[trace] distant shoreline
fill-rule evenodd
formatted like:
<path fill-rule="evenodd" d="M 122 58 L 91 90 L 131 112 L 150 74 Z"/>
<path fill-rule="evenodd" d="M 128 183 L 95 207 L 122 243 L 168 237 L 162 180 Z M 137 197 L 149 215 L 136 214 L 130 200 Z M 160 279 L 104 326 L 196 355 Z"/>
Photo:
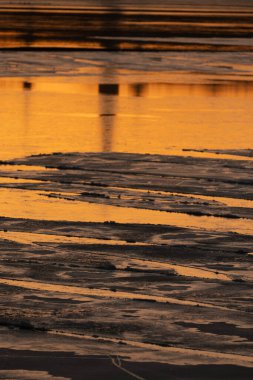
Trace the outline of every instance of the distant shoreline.
<path fill-rule="evenodd" d="M 232 10 L 225 14 L 225 10 L 211 13 L 202 10 L 191 12 L 178 9 L 156 10 L 146 9 L 146 11 L 135 9 L 126 10 L 120 7 L 108 8 L 103 7 L 91 8 L 70 8 L 44 7 L 36 8 L 0 8 L 0 35 L 0 49 L 14 50 L 77 50 L 167 51 L 248 52 L 253 51 L 253 12 L 243 13 L 237 13 Z"/>

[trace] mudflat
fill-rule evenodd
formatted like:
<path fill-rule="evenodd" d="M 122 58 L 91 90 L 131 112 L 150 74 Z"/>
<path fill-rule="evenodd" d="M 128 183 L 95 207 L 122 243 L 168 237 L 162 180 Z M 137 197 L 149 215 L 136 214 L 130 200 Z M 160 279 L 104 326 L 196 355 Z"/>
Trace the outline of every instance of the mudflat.
<path fill-rule="evenodd" d="M 236 157 L 245 154 L 243 160 L 222 158 L 222 151 L 217 159 L 151 155 L 110 153 L 38 155 L 1 163 L 1 194 L 7 203 L 6 208 L 2 207 L 1 228 L 1 356 L 0 373 L 13 378 L 50 378 L 92 379 L 101 378 L 100 370 L 112 378 L 126 378 L 152 379 L 158 371 L 160 378 L 201 379 L 250 378 L 252 371 L 252 272 L 248 270 L 253 260 L 252 251 L 252 167 L 251 152 L 236 152 Z"/>

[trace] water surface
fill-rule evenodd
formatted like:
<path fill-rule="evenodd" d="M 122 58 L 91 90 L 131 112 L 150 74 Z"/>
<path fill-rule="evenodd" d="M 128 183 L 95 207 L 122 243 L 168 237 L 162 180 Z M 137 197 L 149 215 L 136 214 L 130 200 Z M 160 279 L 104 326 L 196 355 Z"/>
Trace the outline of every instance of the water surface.
<path fill-rule="evenodd" d="M 249 112 L 253 99 L 253 83 L 243 81 L 234 81 L 198 83 L 176 83 L 164 82 L 156 75 L 157 82 L 150 81 L 131 82 L 131 72 L 126 77 L 113 71 L 106 71 L 102 77 L 42 77 L 20 78 L 16 77 L 0 78 L 0 88 L 1 146 L 0 159 L 8 159 L 42 153 L 65 152 L 115 152 L 174 154 L 183 154 L 182 149 L 246 149 L 253 145 L 253 113 Z"/>

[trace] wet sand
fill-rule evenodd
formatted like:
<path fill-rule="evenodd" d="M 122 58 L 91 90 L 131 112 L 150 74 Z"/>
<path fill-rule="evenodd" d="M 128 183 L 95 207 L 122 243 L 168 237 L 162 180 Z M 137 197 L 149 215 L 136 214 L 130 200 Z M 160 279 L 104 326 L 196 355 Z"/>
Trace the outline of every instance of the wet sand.
<path fill-rule="evenodd" d="M 126 378 L 151 379 L 159 373 L 158 379 L 203 379 L 231 378 L 250 379 L 253 365 L 252 350 L 252 308 L 250 297 L 252 286 L 252 272 L 248 270 L 252 262 L 252 196 L 251 191 L 252 171 L 251 150 L 242 160 L 111 153 L 40 155 L 1 163 L 1 191 L 8 191 L 7 215 L 2 205 L 0 242 L 1 246 L 1 354 L 0 375 L 4 378 L 50 378 L 93 379 L 100 378 L 100 369 L 110 378 Z M 95 212 L 83 209 L 82 204 L 98 207 Z M 235 151 L 236 157 L 246 152 Z M 156 220 L 152 213 L 148 217 L 147 211 L 155 212 Z M 208 220 L 208 225 L 201 221 L 203 217 Z M 128 214 L 125 222 L 120 218 Z M 68 363 L 63 369 L 61 362 Z M 110 207 L 116 208 L 112 215 Z"/>
<path fill-rule="evenodd" d="M 169 375 L 172 380 L 180 378 L 195 380 L 210 379 L 218 378 L 224 380 L 228 377 L 235 380 L 242 377 L 247 380 L 251 380 L 251 370 L 234 366 L 210 366 L 206 365 L 198 366 L 181 366 L 152 363 L 132 363 L 124 360 L 120 360 L 120 366 L 118 366 L 118 357 L 77 356 L 64 354 L 64 355 L 48 352 L 42 353 L 36 352 L 32 355 L 26 351 L 17 351 L 15 357 L 16 364 L 13 370 L 2 370 L 2 374 L 7 377 L 9 376 L 13 379 L 17 379 L 22 375 L 22 379 L 35 378 L 56 379 L 66 379 L 66 376 L 74 380 L 83 380 L 84 376 L 83 370 L 85 367 L 85 378 L 97 380 L 103 377 L 117 380 L 119 378 L 125 380 L 132 378 L 142 379 L 149 378 L 150 373 L 155 374 L 159 373 L 159 379 L 167 380 Z M 6 350 L 1 353 L 7 357 L 0 368 L 11 367 L 13 359 L 10 351 Z M 63 359 L 65 364 L 65 369 L 61 368 Z"/>

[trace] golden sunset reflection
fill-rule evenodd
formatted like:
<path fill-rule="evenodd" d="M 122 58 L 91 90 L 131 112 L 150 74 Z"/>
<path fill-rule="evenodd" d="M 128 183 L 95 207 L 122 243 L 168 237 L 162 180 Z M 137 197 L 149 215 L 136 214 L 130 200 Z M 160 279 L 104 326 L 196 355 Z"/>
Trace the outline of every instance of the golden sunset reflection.
<path fill-rule="evenodd" d="M 15 189 L 11 190 L 2 188 L 0 190 L 1 216 L 9 218 L 20 218 L 38 220 L 62 221 L 77 222 L 93 222 L 102 223 L 112 221 L 123 224 L 127 223 L 169 225 L 180 227 L 188 227 L 200 229 L 203 228 L 208 230 L 228 232 L 230 231 L 247 235 L 251 235 L 253 228 L 253 221 L 249 219 L 228 219 L 220 217 L 204 216 L 196 216 L 185 213 L 168 212 L 137 208 L 129 207 L 119 207 L 106 204 L 102 204 L 79 201 L 74 202 L 63 199 L 48 197 L 48 193 L 40 191 L 24 190 Z"/>
<path fill-rule="evenodd" d="M 79 244 L 88 244 L 86 245 L 92 244 L 97 245 L 101 244 L 106 245 L 122 245 L 122 246 L 126 245 L 126 241 L 110 239 L 111 240 L 107 240 L 92 238 L 88 238 L 72 236 L 66 236 L 50 234 L 40 234 L 42 233 L 37 234 L 33 233 L 17 232 L 11 232 L 5 233 L 7 232 L 0 231 L 0 239 L 6 239 L 4 240 L 14 241 L 21 244 L 25 244 L 30 245 L 28 244 L 47 243 L 55 243 L 62 244 L 66 243 Z M 136 243 L 127 243 L 130 245 L 139 245 Z M 145 246 L 144 242 L 143 244 L 139 244 Z"/>
<path fill-rule="evenodd" d="M 83 152 L 108 151 L 167 154 L 174 150 L 207 148 L 205 149 L 248 148 L 253 139 L 253 113 L 249 112 L 253 98 L 253 87 L 250 83 L 240 82 L 204 84 L 135 83 L 96 83 L 86 82 L 85 78 L 4 78 L 0 78 L 1 124 L 1 138 L 2 146 L 0 158 L 7 159 L 41 153 L 78 151 Z"/>

